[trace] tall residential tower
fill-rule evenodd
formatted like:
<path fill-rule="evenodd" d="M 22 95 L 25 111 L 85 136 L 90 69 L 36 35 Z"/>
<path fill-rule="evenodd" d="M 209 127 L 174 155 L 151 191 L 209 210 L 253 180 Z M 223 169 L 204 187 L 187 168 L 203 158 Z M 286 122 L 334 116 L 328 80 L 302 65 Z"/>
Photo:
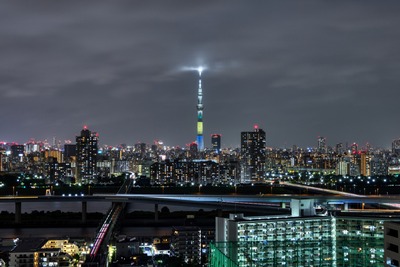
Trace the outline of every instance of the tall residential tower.
<path fill-rule="evenodd" d="M 266 151 L 266 134 L 263 130 L 258 128 L 258 124 L 254 126 L 254 131 L 250 132 L 241 132 L 241 182 L 244 183 L 263 182 L 265 178 Z"/>
<path fill-rule="evenodd" d="M 198 70 L 199 76 L 198 97 L 197 110 L 197 142 L 199 152 L 204 150 L 203 128 L 203 97 L 201 79 L 201 74 L 204 68 L 200 67 L 196 70 Z"/>
<path fill-rule="evenodd" d="M 76 145 L 77 167 L 77 182 L 87 184 L 94 183 L 96 176 L 97 153 L 98 147 L 98 134 L 89 130 L 84 125 L 84 129 L 81 131 L 81 135 L 76 137 Z"/>

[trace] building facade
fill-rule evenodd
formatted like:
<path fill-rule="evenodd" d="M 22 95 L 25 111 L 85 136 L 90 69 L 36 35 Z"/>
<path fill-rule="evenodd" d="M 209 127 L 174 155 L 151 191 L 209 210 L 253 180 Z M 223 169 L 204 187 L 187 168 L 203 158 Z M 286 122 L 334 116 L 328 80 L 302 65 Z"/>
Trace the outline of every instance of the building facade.
<path fill-rule="evenodd" d="M 385 230 L 384 239 L 384 244 L 385 252 L 384 250 L 385 267 L 399 267 L 400 265 L 400 252 L 399 248 L 400 244 L 400 223 L 398 222 L 385 222 L 384 225 Z"/>
<path fill-rule="evenodd" d="M 92 132 L 85 126 L 80 135 L 76 137 L 76 153 L 77 157 L 76 162 L 77 170 L 76 175 L 77 181 L 75 182 L 87 184 L 95 182 L 96 176 L 97 155 L 98 149 L 98 137 L 97 133 Z"/>
<path fill-rule="evenodd" d="M 13 267 L 26 267 L 30 266 L 41 267 L 57 266 L 62 267 L 73 266 L 73 261 L 72 256 L 68 253 L 70 248 L 74 247 L 73 245 L 69 246 L 65 243 L 62 244 L 62 246 L 52 245 L 47 240 L 41 239 L 24 239 L 19 242 L 15 249 L 10 252 L 10 260 L 8 266 Z M 68 251 L 63 251 L 66 246 Z"/>
<path fill-rule="evenodd" d="M 219 134 L 214 134 L 211 136 L 211 140 L 212 148 L 213 149 L 215 153 L 219 154 L 221 151 L 221 135 Z"/>
<path fill-rule="evenodd" d="M 266 266 L 270 267 L 277 266 L 334 266 L 336 261 L 334 252 L 336 247 L 335 233 L 336 229 L 335 219 L 330 216 L 315 216 L 313 205 L 313 201 L 294 201 L 291 205 L 296 207 L 292 209 L 292 215 L 282 216 L 272 216 L 244 217 L 243 214 L 231 214 L 229 218 L 216 218 L 216 247 L 212 248 L 217 255 L 220 253 L 227 255 L 228 261 L 234 262 L 234 266 Z M 217 256 L 214 259 L 220 263 L 214 262 L 210 266 L 229 266 L 229 262 L 224 262 L 223 258 Z"/>
<path fill-rule="evenodd" d="M 254 127 L 254 131 L 250 132 L 242 132 L 241 135 L 241 183 L 247 183 L 260 182 L 264 181 L 265 176 L 266 156 L 266 133 L 256 125 Z"/>
<path fill-rule="evenodd" d="M 291 204 L 292 214 L 288 216 L 245 217 L 239 214 L 233 214 L 228 218 L 216 218 L 216 242 L 211 245 L 210 266 L 218 267 L 227 266 L 319 266 L 356 267 L 398 266 L 398 239 L 398 225 L 393 224 L 397 230 L 389 230 L 384 227 L 385 222 L 394 218 L 382 216 L 366 215 L 350 215 L 346 213 L 330 216 L 313 212 L 313 202 L 307 202 L 292 200 Z M 386 240 L 384 245 L 384 234 L 389 235 Z"/>
<path fill-rule="evenodd" d="M 202 237 L 200 228 L 196 226 L 182 226 L 180 227 L 173 227 L 173 232 L 171 238 L 171 247 L 172 251 L 181 257 L 185 263 L 189 263 L 193 264 L 201 263 L 201 257 L 202 241 L 201 237 Z"/>

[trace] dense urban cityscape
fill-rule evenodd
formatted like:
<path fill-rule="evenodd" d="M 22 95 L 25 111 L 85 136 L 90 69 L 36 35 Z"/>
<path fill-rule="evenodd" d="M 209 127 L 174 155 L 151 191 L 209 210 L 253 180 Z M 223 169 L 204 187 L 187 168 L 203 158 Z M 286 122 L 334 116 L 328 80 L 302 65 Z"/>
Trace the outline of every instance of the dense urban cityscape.
<path fill-rule="evenodd" d="M 22 227 L 45 227 L 56 223 L 60 226 L 89 226 L 96 216 L 88 213 L 88 202 L 112 201 L 111 206 L 103 218 L 97 215 L 97 227 L 93 238 L 60 236 L 51 238 L 2 238 L 1 266 L 222 266 L 384 266 L 399 266 L 398 233 L 400 226 L 399 205 L 388 197 L 398 192 L 400 168 L 400 139 L 392 141 L 392 150 L 376 148 L 369 144 L 345 143 L 329 145 L 325 137 L 317 137 L 314 147 L 275 148 L 267 146 L 267 133 L 255 123 L 252 130 L 240 132 L 241 145 L 237 148 L 222 147 L 222 134 L 212 134 L 207 147 L 203 132 L 203 91 L 201 77 L 204 68 L 193 68 L 198 72 L 196 140 L 185 147 L 169 146 L 156 139 L 153 144 L 139 143 L 132 145 L 122 144 L 118 146 L 100 145 L 100 134 L 91 130 L 85 125 L 73 142 L 68 140 L 63 143 L 55 138 L 51 142 L 31 140 L 23 144 L 0 142 L 0 184 L 1 200 L 14 202 L 15 212 L 2 211 L 3 226 Z M 56 202 L 74 201 L 82 203 L 81 210 L 74 213 L 34 211 L 22 214 L 22 209 L 31 200 Z M 121 233 L 130 218 L 136 218 L 136 224 L 169 225 L 171 235 L 132 236 Z M 168 206 L 185 203 L 193 206 L 196 202 L 209 205 L 216 209 L 181 212 L 180 220 L 171 213 Z M 149 214 L 127 212 L 129 203 L 140 203 L 144 201 L 154 203 L 153 220 L 149 219 Z M 388 200 L 381 199 L 369 203 L 364 197 L 371 196 L 387 196 Z M 263 202 L 262 210 L 255 211 L 259 202 Z M 327 200 L 335 194 L 343 198 Z M 253 196 L 246 200 L 240 198 L 247 195 Z M 225 200 L 223 195 L 234 196 Z M 159 212 L 159 204 L 165 205 Z"/>
<path fill-rule="evenodd" d="M 400 219 L 398 201 L 389 197 L 398 192 L 400 168 L 400 139 L 392 141 L 392 150 L 376 148 L 369 144 L 360 147 L 357 143 L 339 143 L 331 146 L 325 137 L 317 137 L 314 147 L 275 148 L 267 146 L 267 133 L 255 123 L 252 130 L 240 132 L 240 147 L 232 148 L 222 147 L 222 134 L 212 134 L 207 146 L 204 139 L 202 67 L 193 69 L 198 72 L 196 140 L 185 147 L 168 146 L 158 139 L 152 144 L 140 143 L 115 146 L 101 145 L 100 135 L 85 125 L 73 142 L 53 139 L 51 143 L 32 139 L 23 144 L 0 142 L 0 183 L 1 201 L 15 203 L 15 212 L 2 211 L 2 225 L 17 228 L 55 226 L 88 226 L 97 219 L 98 226 L 92 238 L 62 236 L 47 238 L 14 237 L 2 239 L 1 266 L 222 266 L 385 266 L 399 266 L 399 243 Z M 22 207 L 31 201 L 39 201 L 59 203 L 74 201 L 82 204 L 80 211 L 75 209 L 73 213 L 35 211 L 22 213 Z M 171 234 L 159 236 L 126 235 L 122 231 L 131 219 L 132 225 L 169 225 Z M 181 211 L 179 220 L 167 207 L 182 204 L 195 206 L 200 204 L 214 209 L 185 212 Z M 88 212 L 88 202 L 110 202 L 110 207 L 103 217 Z M 129 203 L 149 202 L 155 205 L 151 216 L 141 211 L 128 212 Z M 366 199 L 369 195 L 378 199 L 372 202 Z M 159 211 L 159 204 L 166 205 Z M 330 198 L 337 195 L 342 198 Z"/>
<path fill-rule="evenodd" d="M 68 141 L 64 144 L 54 138 L 52 142 L 31 140 L 24 144 L 9 143 L 5 142 L 0 143 L 0 171 L 6 173 L 20 173 L 31 179 L 36 178 L 34 186 L 42 186 L 59 183 L 70 184 L 95 184 L 110 180 L 117 173 L 132 172 L 138 181 L 152 185 L 233 185 L 249 183 L 258 183 L 281 178 L 301 180 L 310 184 L 327 184 L 322 179 L 339 178 L 331 183 L 336 185 L 350 177 L 367 182 L 395 182 L 389 177 L 396 177 L 400 172 L 400 139 L 392 141 L 392 149 L 375 148 L 368 144 L 361 146 L 355 143 L 341 143 L 330 147 L 326 142 L 326 138 L 319 136 L 314 147 L 308 148 L 293 147 L 282 149 L 267 147 L 266 132 L 255 125 L 253 130 L 240 133 L 241 137 L 241 148 L 221 148 L 221 135 L 213 134 L 208 148 L 199 150 L 196 141 L 183 148 L 165 146 L 161 140 L 155 140 L 153 144 L 138 143 L 133 145 L 101 146 L 98 133 L 91 131 L 85 126 L 77 137 L 75 142 Z M 381 177 L 387 177 L 381 181 Z"/>
<path fill-rule="evenodd" d="M 112 2 L 39 1 L 33 5 L 8 1 L 0 3 L 0 121 L 0 267 L 278 267 L 400 267 L 400 128 L 398 123 L 399 75 L 398 31 L 400 4 L 347 1 L 295 3 L 266 1 L 249 4 L 244 1 L 226 3 L 209 1 L 187 2 L 172 0 L 157 3 L 130 1 Z"/>
<path fill-rule="evenodd" d="M 355 143 L 330 146 L 324 137 L 318 137 L 313 148 L 302 148 L 296 147 L 281 149 L 267 147 L 266 131 L 255 125 L 252 130 L 239 133 L 241 138 L 241 148 L 225 148 L 221 146 L 222 135 L 212 134 L 208 147 L 202 149 L 194 142 L 183 148 L 166 146 L 158 139 L 152 144 L 139 143 L 132 145 L 102 146 L 100 134 L 84 126 L 74 142 L 68 141 L 63 144 L 54 138 L 52 142 L 31 140 L 24 144 L 2 142 L 0 146 L 1 172 L 1 188 L 3 195 L 15 198 L 25 195 L 40 195 L 68 197 L 94 195 L 96 187 L 111 188 L 108 193 L 114 193 L 115 186 L 123 188 L 124 192 L 175 194 L 180 193 L 179 188 L 184 188 L 186 193 L 201 194 L 216 193 L 213 189 L 220 188 L 219 194 L 254 194 L 253 186 L 263 194 L 293 193 L 282 188 L 295 184 L 317 188 L 334 190 L 333 194 L 339 192 L 362 196 L 371 195 L 375 196 L 396 194 L 399 187 L 398 178 L 400 171 L 400 140 L 393 140 L 391 150 L 376 149 L 367 143 L 363 148 Z M 377 205 L 363 205 L 362 209 L 371 213 L 356 214 L 352 213 L 333 217 L 331 211 L 333 207 L 325 203 L 323 209 L 330 214 L 322 217 L 316 213 L 317 200 L 312 197 L 300 200 L 300 205 L 294 197 L 289 202 L 291 214 L 252 218 L 238 214 L 224 219 L 220 210 L 216 209 L 217 220 L 214 226 L 197 224 L 192 214 L 171 226 L 171 236 L 154 237 L 153 241 L 144 237 L 119 235 L 109 238 L 108 263 L 120 266 L 127 263 L 133 266 L 223 266 L 254 266 L 240 255 L 262 243 L 269 255 L 260 256 L 256 250 L 251 256 L 252 261 L 261 261 L 263 266 L 275 266 L 279 265 L 302 266 L 302 262 L 314 263 L 318 266 L 383 266 L 383 223 L 388 219 L 392 228 L 398 229 L 399 225 L 395 223 L 397 214 L 390 211 L 390 217 L 385 217 L 380 213 L 371 218 Z M 93 252 L 86 241 L 63 239 L 39 239 L 12 242 L 4 239 L 3 246 L 13 248 L 18 244 L 3 261 L 9 260 L 9 266 L 24 266 L 17 253 L 26 246 L 35 246 L 44 260 L 53 261 L 62 266 L 89 264 L 88 259 Z M 282 243 L 276 236 L 278 231 L 287 232 L 291 229 L 309 229 L 304 233 L 315 237 L 300 245 Z M 15 219 L 11 218 L 9 223 L 26 227 L 26 220 L 35 220 L 33 216 L 19 214 Z M 237 234 L 232 234 L 226 227 L 232 223 L 237 224 Z M 249 233 L 250 222 L 259 231 L 253 238 Z M 323 243 L 325 247 L 315 255 L 322 237 L 329 237 Z M 226 246 L 231 246 L 236 242 L 243 242 L 235 248 L 236 257 Z M 279 249 L 288 250 L 297 252 L 296 257 L 286 255 Z M 299 238 L 294 233 L 284 238 L 285 242 Z M 157 220 L 168 212 L 168 207 L 164 206 Z M 113 207 L 110 212 L 120 214 L 122 209 Z M 59 252 L 50 257 L 47 247 Z M 296 213 L 295 206 L 307 206 Z M 353 256 L 351 246 L 358 248 Z M 178 242 L 187 242 L 184 246 L 179 247 Z M 366 236 L 371 236 L 371 240 L 366 243 Z M 127 252 L 122 246 L 132 247 Z M 307 191 L 298 190 L 299 195 Z M 332 258 L 333 247 L 336 255 Z M 159 213 L 157 203 L 155 212 Z M 235 258 L 235 262 L 227 263 Z M 222 236 L 221 231 L 228 235 Z"/>

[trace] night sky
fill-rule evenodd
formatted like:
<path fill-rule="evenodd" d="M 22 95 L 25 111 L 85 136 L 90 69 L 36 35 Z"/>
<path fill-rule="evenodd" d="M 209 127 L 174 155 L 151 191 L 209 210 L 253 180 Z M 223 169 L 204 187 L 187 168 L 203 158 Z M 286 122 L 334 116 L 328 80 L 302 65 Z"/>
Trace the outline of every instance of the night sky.
<path fill-rule="evenodd" d="M 152 143 L 156 138 L 171 146 L 184 146 L 196 139 L 197 72 L 184 69 L 201 65 L 209 68 L 203 72 L 205 145 L 210 147 L 210 134 L 222 133 L 222 147 L 237 147 L 240 143 L 240 132 L 252 130 L 254 123 L 267 132 L 267 145 L 273 147 L 316 146 L 318 136 L 326 136 L 328 145 L 357 142 L 361 147 L 368 142 L 374 147 L 390 147 L 392 140 L 400 136 L 400 1 L 300 1 L 214 1 L 107 1 L 1 1 L 0 6 L 0 141 L 27 142 L 30 138 L 45 139 L 74 140 L 84 125 L 100 134 L 100 144 L 116 145 L 141 142 Z"/>

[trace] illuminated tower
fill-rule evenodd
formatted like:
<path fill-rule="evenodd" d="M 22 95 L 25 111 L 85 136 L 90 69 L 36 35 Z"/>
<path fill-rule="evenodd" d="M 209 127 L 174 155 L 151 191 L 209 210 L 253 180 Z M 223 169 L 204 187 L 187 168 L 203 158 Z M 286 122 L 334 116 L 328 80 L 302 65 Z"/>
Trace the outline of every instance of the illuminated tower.
<path fill-rule="evenodd" d="M 197 70 L 199 74 L 199 81 L 198 94 L 197 113 L 197 142 L 199 152 L 204 150 L 203 129 L 203 103 L 202 99 L 203 97 L 201 81 L 201 74 L 204 68 L 200 67 Z"/>

